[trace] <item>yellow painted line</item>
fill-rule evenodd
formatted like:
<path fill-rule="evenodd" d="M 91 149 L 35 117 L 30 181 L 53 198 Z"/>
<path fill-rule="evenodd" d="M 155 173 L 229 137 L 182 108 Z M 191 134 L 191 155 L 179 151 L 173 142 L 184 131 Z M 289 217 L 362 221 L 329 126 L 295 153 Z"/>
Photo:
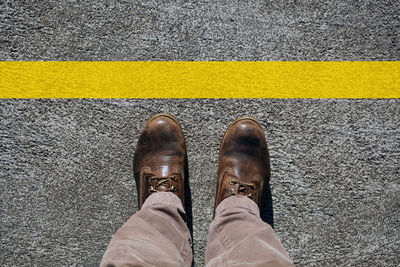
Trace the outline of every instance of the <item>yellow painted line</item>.
<path fill-rule="evenodd" d="M 400 61 L 379 62 L 375 61 L 361 62 L 219 62 L 101 62 L 4 62 L 0 63 L 0 98 L 400 98 Z"/>

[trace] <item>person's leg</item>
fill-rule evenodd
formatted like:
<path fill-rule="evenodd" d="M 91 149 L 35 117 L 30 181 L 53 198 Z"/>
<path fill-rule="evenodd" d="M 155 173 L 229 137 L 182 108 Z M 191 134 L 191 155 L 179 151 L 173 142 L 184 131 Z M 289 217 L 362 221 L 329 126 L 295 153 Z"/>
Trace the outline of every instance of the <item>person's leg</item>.
<path fill-rule="evenodd" d="M 160 114 L 151 118 L 140 135 L 135 152 L 133 164 L 135 181 L 137 186 L 140 211 L 131 217 L 117 232 L 113 237 L 103 257 L 101 266 L 191 266 L 192 259 L 191 238 L 186 222 L 184 207 L 186 170 L 187 165 L 186 158 L 186 147 L 182 129 L 174 116 L 166 114 Z"/>
<path fill-rule="evenodd" d="M 191 242 L 191 236 L 185 222 L 185 213 L 181 201 L 175 194 L 168 192 L 159 192 L 148 197 L 144 203 L 142 209 L 130 218 L 114 235 L 102 259 L 101 266 L 122 266 L 126 265 L 137 266 L 190 266 L 192 261 Z"/>
<path fill-rule="evenodd" d="M 206 263 L 208 267 L 215 266 L 292 266 L 291 262 L 284 248 L 281 244 L 274 232 L 271 226 L 261 220 L 257 204 L 249 198 L 242 196 L 233 196 L 223 200 L 218 206 L 216 210 L 216 214 L 209 231 L 208 241 L 206 255 Z"/>
<path fill-rule="evenodd" d="M 277 238 L 272 228 L 261 220 L 259 211 L 262 206 L 270 176 L 270 169 L 269 154 L 264 133 L 258 122 L 252 118 L 245 117 L 236 120 L 228 127 L 220 146 L 215 207 L 215 218 L 210 229 L 206 255 L 206 266 L 290 266 L 291 262 L 285 250 Z"/>

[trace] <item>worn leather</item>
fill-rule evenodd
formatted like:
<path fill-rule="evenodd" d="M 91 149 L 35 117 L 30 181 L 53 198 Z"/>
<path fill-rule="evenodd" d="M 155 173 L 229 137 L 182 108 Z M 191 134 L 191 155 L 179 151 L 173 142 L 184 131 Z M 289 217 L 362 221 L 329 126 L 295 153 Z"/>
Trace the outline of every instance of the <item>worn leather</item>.
<path fill-rule="evenodd" d="M 233 195 L 242 195 L 250 198 L 257 203 L 260 208 L 262 207 L 266 186 L 270 177 L 270 162 L 268 149 L 266 139 L 263 131 L 260 125 L 255 119 L 248 117 L 244 117 L 236 120 L 228 127 L 220 146 L 217 181 L 215 209 L 222 200 Z"/>
<path fill-rule="evenodd" d="M 177 195 L 181 200 L 184 206 L 184 185 L 186 157 L 186 145 L 182 129 L 176 118 L 169 114 L 158 114 L 151 118 L 145 126 L 140 136 L 136 147 L 133 166 L 134 170 L 134 175 L 138 191 L 139 203 L 140 209 L 149 195 L 156 192 L 171 192 Z"/>

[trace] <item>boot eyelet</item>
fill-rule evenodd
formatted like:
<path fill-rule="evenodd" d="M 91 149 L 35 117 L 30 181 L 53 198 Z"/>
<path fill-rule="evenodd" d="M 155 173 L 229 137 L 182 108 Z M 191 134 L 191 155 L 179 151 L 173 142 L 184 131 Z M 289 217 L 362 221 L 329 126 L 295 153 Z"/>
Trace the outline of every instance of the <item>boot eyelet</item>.
<path fill-rule="evenodd" d="M 234 185 L 235 183 L 235 182 L 232 178 L 229 183 L 230 185 Z"/>
<path fill-rule="evenodd" d="M 232 195 L 233 195 L 234 191 L 234 189 L 232 187 L 229 191 L 229 194 Z"/>

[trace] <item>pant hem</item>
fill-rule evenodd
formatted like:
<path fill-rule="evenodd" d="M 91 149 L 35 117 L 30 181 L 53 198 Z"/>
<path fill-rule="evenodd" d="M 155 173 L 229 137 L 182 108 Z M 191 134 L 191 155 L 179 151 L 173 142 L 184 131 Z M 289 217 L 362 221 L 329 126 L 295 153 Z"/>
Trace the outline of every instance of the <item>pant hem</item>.
<path fill-rule="evenodd" d="M 216 217 L 220 215 L 223 211 L 224 210 L 229 209 L 233 207 L 241 207 L 249 211 L 258 217 L 260 217 L 260 211 L 258 206 L 254 201 L 247 197 L 243 196 L 232 196 L 227 198 L 226 198 L 217 206 L 215 215 Z"/>
<path fill-rule="evenodd" d="M 174 194 L 170 192 L 158 192 L 151 194 L 145 201 L 142 207 L 142 208 L 159 203 L 164 203 L 173 204 L 184 210 L 182 203 L 182 202 L 179 197 Z"/>

